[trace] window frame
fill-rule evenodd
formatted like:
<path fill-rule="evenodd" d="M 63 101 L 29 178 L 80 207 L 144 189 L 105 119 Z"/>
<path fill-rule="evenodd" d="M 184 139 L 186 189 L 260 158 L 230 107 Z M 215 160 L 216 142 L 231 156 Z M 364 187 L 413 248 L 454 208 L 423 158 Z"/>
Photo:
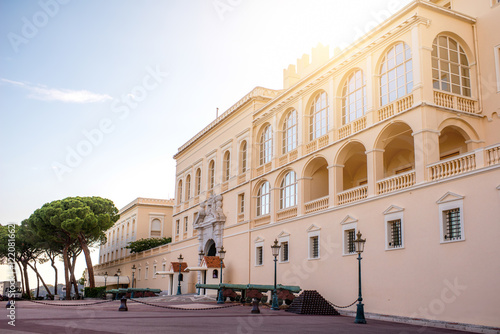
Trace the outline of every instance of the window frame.
<path fill-rule="evenodd" d="M 215 186 L 215 159 L 211 159 L 209 162 L 208 167 L 208 189 L 210 190 L 214 188 Z"/>
<path fill-rule="evenodd" d="M 255 266 L 263 266 L 264 264 L 264 241 L 258 241 L 260 242 L 255 242 L 255 253 L 254 251 L 255 257 Z M 260 251 L 260 257 L 259 254 L 259 249 Z"/>
<path fill-rule="evenodd" d="M 272 153 L 273 147 L 272 143 L 273 139 L 272 132 L 272 128 L 270 124 L 267 124 L 263 129 L 263 130 L 260 136 L 259 143 L 259 163 L 260 165 L 264 165 L 272 161 L 272 157 L 273 155 Z"/>
<path fill-rule="evenodd" d="M 297 206 L 297 178 L 296 174 L 292 169 L 285 174 L 280 183 L 280 210 L 290 208 Z M 293 179 L 291 179 L 291 175 L 293 175 Z"/>
<path fill-rule="evenodd" d="M 279 263 L 289 263 L 290 261 L 290 247 L 289 236 L 283 236 L 278 238 L 280 243 L 280 250 L 279 259 Z M 285 252 L 284 248 L 284 244 L 287 244 L 287 251 Z M 283 257 L 286 253 L 287 257 L 285 261 Z"/>
<path fill-rule="evenodd" d="M 321 247 L 320 230 L 314 230 L 316 231 L 312 231 L 308 232 L 308 260 L 317 260 L 321 258 Z M 317 239 L 317 257 L 314 257 L 314 248 L 313 250 L 314 245 L 314 241 L 313 241 L 316 237 Z"/>
<path fill-rule="evenodd" d="M 345 81 L 342 91 L 342 125 L 348 124 L 366 115 L 367 107 L 366 80 L 363 72 L 360 68 L 356 70 L 352 71 Z M 360 108 L 358 108 L 358 102 L 357 93 L 360 92 L 361 96 L 361 115 L 357 115 Z M 355 78 L 359 73 L 361 77 L 360 79 L 361 83 L 358 88 L 358 78 Z M 351 101 L 351 97 L 353 97 L 354 105 L 351 103 L 347 103 L 347 100 Z M 350 109 L 352 105 L 354 109 L 354 116 L 355 117 L 351 118 L 351 114 L 353 114 L 353 110 Z M 351 80 L 353 81 L 354 87 L 351 87 Z"/>
<path fill-rule="evenodd" d="M 230 177 L 231 159 L 231 154 L 230 150 L 226 150 L 223 155 L 223 182 L 225 182 L 229 181 Z"/>
<path fill-rule="evenodd" d="M 358 254 L 354 251 L 352 252 L 348 252 L 348 231 L 354 231 L 354 237 L 358 231 L 357 226 L 357 222 L 351 222 L 353 223 L 348 223 L 343 225 L 342 228 L 342 255 L 345 256 L 350 256 Z"/>
<path fill-rule="evenodd" d="M 186 177 L 185 194 L 185 200 L 188 201 L 190 200 L 191 196 L 191 176 L 189 173 Z"/>
<path fill-rule="evenodd" d="M 197 168 L 196 172 L 195 173 L 195 196 L 199 196 L 201 193 L 201 184 L 202 180 L 201 173 L 201 168 Z"/>
<path fill-rule="evenodd" d="M 297 115 L 297 111 L 294 109 L 288 112 L 285 117 L 282 128 L 283 137 L 282 140 L 282 154 L 286 154 L 296 149 L 298 141 L 298 133 L 297 129 L 298 127 L 297 120 L 298 116 Z"/>
<path fill-rule="evenodd" d="M 443 244 L 465 241 L 464 216 L 463 199 L 454 200 L 442 203 L 439 204 L 439 214 L 440 236 L 440 243 Z M 459 218 L 460 230 L 460 235 L 461 233 L 460 239 L 450 240 L 445 239 L 446 229 L 446 222 L 445 213 L 454 209 L 459 209 L 460 214 Z"/>
<path fill-rule="evenodd" d="M 385 106 L 403 97 L 408 95 L 412 92 L 414 87 L 413 72 L 413 60 L 411 47 L 407 43 L 400 41 L 391 46 L 385 53 L 382 59 L 380 67 L 379 76 L 380 97 L 379 102 L 381 107 Z M 404 82 L 401 86 L 398 83 L 400 77 L 404 77 Z M 403 69 L 403 73 L 398 75 L 398 69 L 401 65 Z M 402 45 L 402 52 L 397 52 L 398 45 Z M 398 63 L 398 58 L 399 54 L 403 57 L 402 62 Z M 404 94 L 400 95 L 399 90 L 404 87 Z M 394 97 L 390 97 L 392 92 L 396 93 Z M 391 72 L 393 71 L 394 77 L 391 79 Z M 394 83 L 394 87 L 391 89 L 391 83 Z M 390 66 L 393 59 L 394 65 Z M 408 80 L 409 75 L 411 79 Z M 410 56 L 408 57 L 408 51 Z M 384 96 L 386 99 L 384 102 Z"/>
<path fill-rule="evenodd" d="M 259 217 L 265 216 L 270 214 L 271 204 L 271 191 L 270 182 L 268 181 L 263 181 L 259 186 L 259 187 L 256 198 L 256 216 Z M 264 194 L 263 191 L 267 191 Z M 264 208 L 265 210 L 262 209 Z"/>
<path fill-rule="evenodd" d="M 321 91 L 316 94 L 313 99 L 311 104 L 309 116 L 310 117 L 309 128 L 309 141 L 313 141 L 327 134 L 329 129 L 329 125 L 328 118 L 329 114 L 328 95 L 325 91 Z M 318 111 L 317 105 L 318 101 L 320 102 L 319 109 Z M 324 100 L 324 106 L 322 103 Z"/>
<path fill-rule="evenodd" d="M 243 140 L 240 145 L 240 174 L 242 174 L 246 172 L 247 170 L 247 159 L 248 145 L 246 140 Z"/>

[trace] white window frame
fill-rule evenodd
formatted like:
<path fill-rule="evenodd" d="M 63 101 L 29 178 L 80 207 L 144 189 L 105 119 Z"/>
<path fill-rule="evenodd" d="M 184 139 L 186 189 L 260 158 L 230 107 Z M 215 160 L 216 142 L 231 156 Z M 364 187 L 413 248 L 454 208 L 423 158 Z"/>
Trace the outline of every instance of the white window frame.
<path fill-rule="evenodd" d="M 294 108 L 287 113 L 287 114 L 284 120 L 282 128 L 283 139 L 282 142 L 282 154 L 286 154 L 296 149 L 297 148 L 298 136 L 297 134 L 298 132 L 297 118 L 298 118 L 297 112 Z"/>
<path fill-rule="evenodd" d="M 454 200 L 442 203 L 439 204 L 439 215 L 440 237 L 440 243 L 443 244 L 450 243 L 466 241 L 465 240 L 464 219 L 463 198 Z M 460 226 L 461 238 L 456 240 L 447 240 L 443 238 L 446 233 L 445 226 L 446 221 L 444 216 L 446 211 L 452 210 L 453 209 L 460 209 Z"/>
<path fill-rule="evenodd" d="M 500 45 L 498 45 L 494 47 L 494 54 L 496 73 L 497 89 L 497 93 L 500 93 Z M 498 2 L 499 3 L 500 5 L 500 2 Z"/>
<path fill-rule="evenodd" d="M 264 126 L 264 127 L 259 140 L 259 165 L 264 165 L 272 161 L 273 153 L 273 134 L 272 125 L 268 124 Z"/>
<path fill-rule="evenodd" d="M 297 206 L 297 190 L 298 186 L 297 181 L 297 174 L 293 170 L 289 170 L 284 176 L 280 184 L 280 210 L 290 208 Z"/>
<path fill-rule="evenodd" d="M 255 266 L 263 266 L 264 264 L 264 241 L 257 241 L 259 242 L 255 242 L 254 252 L 255 256 Z M 261 248 L 262 250 L 262 263 L 259 263 L 258 260 L 258 249 Z"/>
<path fill-rule="evenodd" d="M 242 214 L 245 213 L 245 193 L 243 192 L 239 194 L 238 195 L 238 201 L 237 206 L 238 204 L 238 208 L 237 210 L 238 214 Z"/>
<path fill-rule="evenodd" d="M 256 198 L 256 216 L 259 217 L 266 216 L 270 214 L 271 206 L 271 186 L 270 182 L 266 180 L 266 181 L 262 182 L 259 187 Z M 265 188 L 264 187 L 267 183 L 267 189 L 263 189 Z M 262 192 L 266 190 L 268 191 L 265 193 Z"/>
<path fill-rule="evenodd" d="M 345 256 L 350 256 L 358 254 L 356 252 L 348 253 L 347 250 L 347 243 L 348 241 L 346 237 L 346 231 L 354 229 L 355 236 L 356 235 L 358 231 L 357 226 L 357 222 L 351 222 L 353 223 L 348 223 L 343 225 L 342 228 L 342 255 Z"/>
<path fill-rule="evenodd" d="M 184 219 L 184 226 L 183 233 L 186 234 L 188 233 L 188 216 L 185 216 Z"/>
<path fill-rule="evenodd" d="M 388 251 L 403 249 L 405 248 L 404 235 L 404 229 L 403 208 L 397 208 L 398 211 L 384 212 L 385 226 L 385 250 Z M 401 247 L 390 247 L 389 243 L 391 239 L 391 233 L 390 224 L 395 220 L 400 220 L 401 232 Z M 397 207 L 392 207 L 395 208 Z M 390 210 L 385 210 L 388 211 Z"/>
<path fill-rule="evenodd" d="M 284 237 L 279 237 L 280 246 L 279 263 L 286 263 L 290 262 L 290 247 L 289 236 L 282 236 Z M 288 252 L 287 256 L 288 256 L 287 260 L 283 260 L 283 253 L 284 255 L 283 248 L 283 243 L 287 243 L 288 245 Z"/>
<path fill-rule="evenodd" d="M 316 231 L 312 231 L 308 232 L 308 260 L 317 260 L 321 258 L 321 245 L 320 230 L 314 230 Z M 317 257 L 313 257 L 313 245 L 312 241 L 316 236 L 318 240 L 318 255 Z"/>

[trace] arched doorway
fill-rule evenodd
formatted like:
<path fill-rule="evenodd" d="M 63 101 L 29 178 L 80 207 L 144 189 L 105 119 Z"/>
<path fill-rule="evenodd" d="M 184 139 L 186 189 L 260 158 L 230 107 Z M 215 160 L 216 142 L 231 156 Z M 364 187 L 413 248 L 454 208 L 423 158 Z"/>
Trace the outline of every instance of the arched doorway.
<path fill-rule="evenodd" d="M 215 243 L 213 239 L 211 239 L 207 241 L 205 248 L 205 252 L 206 256 L 216 256 L 216 254 L 217 252 Z"/>

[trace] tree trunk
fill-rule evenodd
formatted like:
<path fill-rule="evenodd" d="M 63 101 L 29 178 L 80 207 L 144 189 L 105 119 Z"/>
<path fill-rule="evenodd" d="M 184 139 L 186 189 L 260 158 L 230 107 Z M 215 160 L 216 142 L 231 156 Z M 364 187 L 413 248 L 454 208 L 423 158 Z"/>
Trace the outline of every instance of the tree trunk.
<path fill-rule="evenodd" d="M 31 295 L 29 283 L 28 272 L 28 268 L 27 263 L 23 261 L 22 263 L 23 265 L 23 269 L 25 282 L 26 290 L 26 295 L 28 299 L 31 299 Z"/>
<path fill-rule="evenodd" d="M 66 293 L 66 297 L 64 297 L 68 300 L 71 299 L 71 288 L 69 274 L 69 262 L 68 255 L 69 245 L 65 245 L 63 251 L 64 270 L 65 276 Z"/>
<path fill-rule="evenodd" d="M 83 250 L 87 266 L 89 283 L 89 287 L 91 288 L 95 288 L 95 282 L 93 269 L 92 262 L 89 249 L 85 237 L 80 234 L 78 237 L 82 250 Z"/>
<path fill-rule="evenodd" d="M 53 258 L 49 256 L 49 257 L 51 261 L 51 266 L 53 267 L 55 274 L 54 290 L 54 294 L 57 295 L 58 293 L 57 287 L 58 283 L 58 271 L 56 266 L 55 265 L 55 254 Z"/>
<path fill-rule="evenodd" d="M 37 265 L 33 266 L 29 263 L 28 264 L 36 274 L 37 276 L 37 282 L 40 281 L 41 281 L 49 296 L 53 296 L 52 295 L 50 291 L 50 290 L 44 281 L 42 277 L 39 273 L 36 267 L 36 266 Z M 38 298 L 38 293 L 39 287 L 37 287 L 37 296 Z"/>
<path fill-rule="evenodd" d="M 74 254 L 70 260 L 70 269 L 71 281 L 73 285 L 73 287 L 75 291 L 75 298 L 78 299 L 79 299 L 78 284 L 75 278 L 74 271 L 75 268 L 77 255 Z"/>
<path fill-rule="evenodd" d="M 21 281 L 22 289 L 22 293 L 25 293 L 25 289 L 24 278 L 23 271 L 21 265 L 19 261 L 16 261 L 16 262 L 18 265 L 20 271 Z"/>

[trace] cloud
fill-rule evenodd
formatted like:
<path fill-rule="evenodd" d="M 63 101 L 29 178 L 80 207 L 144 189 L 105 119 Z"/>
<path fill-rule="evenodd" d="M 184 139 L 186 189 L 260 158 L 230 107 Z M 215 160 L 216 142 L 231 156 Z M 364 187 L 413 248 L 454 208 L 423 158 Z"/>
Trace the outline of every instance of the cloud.
<path fill-rule="evenodd" d="M 106 94 L 101 94 L 95 93 L 85 90 L 79 90 L 61 89 L 49 88 L 45 86 L 25 83 L 2 78 L 1 81 L 8 83 L 12 85 L 21 87 L 28 90 L 30 93 L 27 98 L 45 101 L 56 101 L 72 103 L 89 103 L 104 102 L 113 98 Z"/>

